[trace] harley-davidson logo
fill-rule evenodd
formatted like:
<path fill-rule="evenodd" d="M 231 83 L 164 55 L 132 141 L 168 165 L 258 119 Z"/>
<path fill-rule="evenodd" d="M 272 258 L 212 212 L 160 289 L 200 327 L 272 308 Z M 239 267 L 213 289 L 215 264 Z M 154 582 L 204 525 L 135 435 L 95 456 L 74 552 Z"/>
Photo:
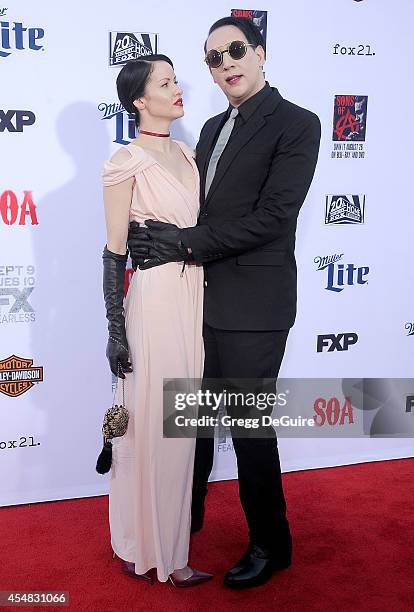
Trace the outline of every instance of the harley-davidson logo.
<path fill-rule="evenodd" d="M 16 397 L 21 395 L 31 389 L 35 383 L 43 382 L 43 367 L 39 366 L 33 366 L 33 359 L 27 359 L 19 357 L 14 354 L 9 357 L 0 361 L 0 392 L 11 397 Z"/>

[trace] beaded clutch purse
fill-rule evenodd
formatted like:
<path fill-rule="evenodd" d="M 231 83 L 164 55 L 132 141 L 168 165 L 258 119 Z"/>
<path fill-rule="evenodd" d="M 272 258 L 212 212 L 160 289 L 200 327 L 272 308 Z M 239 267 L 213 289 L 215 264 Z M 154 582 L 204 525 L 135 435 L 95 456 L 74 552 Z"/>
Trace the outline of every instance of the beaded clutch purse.
<path fill-rule="evenodd" d="M 124 379 L 122 379 L 122 404 L 113 404 L 105 413 L 102 426 L 103 442 L 103 447 L 96 464 L 96 471 L 101 474 L 105 474 L 110 470 L 112 463 L 112 439 L 118 437 L 124 436 L 128 428 L 129 414 L 125 404 Z"/>
<path fill-rule="evenodd" d="M 121 405 L 113 404 L 105 413 L 102 428 L 102 434 L 106 442 L 113 438 L 122 436 L 126 433 L 128 425 L 129 415 L 128 411 L 125 405 L 124 386 L 124 381 L 122 378 L 122 386 L 123 400 Z"/>

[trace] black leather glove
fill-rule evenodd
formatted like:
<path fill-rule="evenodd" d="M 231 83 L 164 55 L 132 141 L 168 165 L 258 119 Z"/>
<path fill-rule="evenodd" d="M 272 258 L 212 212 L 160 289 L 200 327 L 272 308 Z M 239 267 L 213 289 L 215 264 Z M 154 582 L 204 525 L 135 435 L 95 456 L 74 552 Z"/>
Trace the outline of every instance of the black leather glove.
<path fill-rule="evenodd" d="M 127 243 L 132 262 L 133 269 L 135 270 L 144 263 L 145 259 L 148 259 L 149 248 L 151 244 L 151 241 L 148 235 L 146 227 L 141 226 L 136 221 L 132 221 L 129 225 L 128 238 Z"/>
<path fill-rule="evenodd" d="M 182 234 L 182 230 L 173 224 L 150 220 L 146 220 L 145 223 L 147 228 L 146 232 L 149 238 L 148 248 L 148 252 L 145 258 L 146 262 L 138 266 L 141 270 L 145 270 L 155 266 L 170 262 L 190 261 L 192 258 L 191 252 L 183 243 L 181 238 Z M 145 248 L 142 239 L 136 242 L 136 247 Z"/>
<path fill-rule="evenodd" d="M 125 378 L 124 372 L 131 372 L 132 368 L 129 359 L 129 352 L 125 328 L 125 322 L 123 305 L 124 293 L 124 285 L 125 271 L 128 254 L 124 255 L 117 254 L 109 251 L 106 246 L 103 252 L 103 290 L 106 309 L 106 316 L 108 320 L 108 325 L 109 337 L 107 345 L 106 353 L 112 373 L 116 376 L 121 378 Z"/>

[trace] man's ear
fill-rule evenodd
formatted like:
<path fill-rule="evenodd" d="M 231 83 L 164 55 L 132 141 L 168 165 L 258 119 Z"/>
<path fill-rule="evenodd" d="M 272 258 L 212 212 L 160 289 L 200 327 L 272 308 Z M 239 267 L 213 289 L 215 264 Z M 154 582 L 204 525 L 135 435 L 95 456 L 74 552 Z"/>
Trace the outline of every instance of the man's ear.
<path fill-rule="evenodd" d="M 255 50 L 254 50 L 259 59 L 259 62 L 262 67 L 264 66 L 266 59 L 264 48 L 263 49 L 262 45 L 258 45 Z"/>

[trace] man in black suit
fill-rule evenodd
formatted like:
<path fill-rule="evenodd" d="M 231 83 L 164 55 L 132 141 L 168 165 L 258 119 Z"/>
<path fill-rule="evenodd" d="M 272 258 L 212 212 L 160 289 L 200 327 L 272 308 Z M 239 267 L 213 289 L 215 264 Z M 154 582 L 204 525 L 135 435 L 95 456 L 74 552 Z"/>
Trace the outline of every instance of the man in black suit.
<path fill-rule="evenodd" d="M 206 60 L 215 83 L 222 89 L 230 104 L 228 110 L 208 120 L 202 129 L 196 151 L 196 158 L 201 180 L 200 214 L 197 227 L 180 229 L 174 225 L 153 221 L 146 222 L 151 243 L 141 269 L 171 261 L 192 261 L 205 264 L 204 321 L 205 364 L 204 379 L 276 379 L 284 353 L 289 328 L 293 325 L 296 313 L 296 265 L 294 252 L 297 217 L 312 180 L 317 160 L 320 137 L 320 122 L 316 115 L 287 101 L 263 79 L 263 67 L 265 60 L 263 40 L 258 29 L 248 20 L 226 17 L 211 26 L 205 46 Z M 276 435 L 273 428 L 260 437 L 238 437 L 241 432 L 232 431 L 234 448 L 237 458 L 240 497 L 249 529 L 250 542 L 245 554 L 223 580 L 228 587 L 241 588 L 260 585 L 267 581 L 275 570 L 289 567 L 291 560 L 291 537 L 286 513 Z M 193 489 L 192 532 L 202 528 L 207 482 L 213 463 L 214 439 L 201 437 L 197 439 Z M 140 261 L 146 241 L 142 228 L 131 226 L 128 245 L 134 261 Z"/>

